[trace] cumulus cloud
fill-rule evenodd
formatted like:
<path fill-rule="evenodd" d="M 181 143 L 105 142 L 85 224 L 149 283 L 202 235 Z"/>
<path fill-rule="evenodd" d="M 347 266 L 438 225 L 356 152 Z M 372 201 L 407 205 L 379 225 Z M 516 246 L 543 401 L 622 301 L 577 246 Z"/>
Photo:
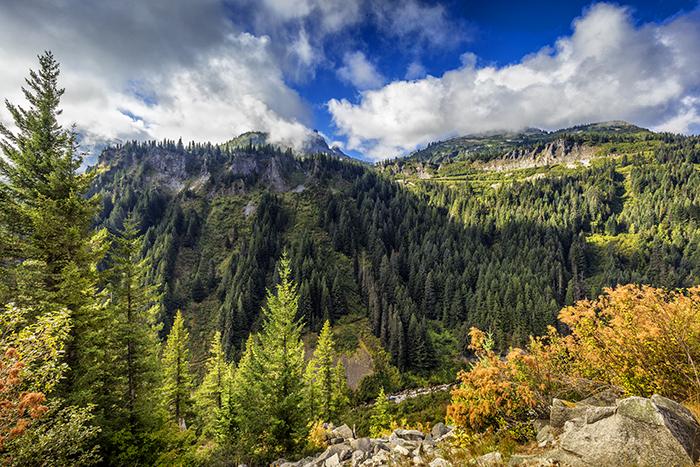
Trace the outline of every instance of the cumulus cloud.
<path fill-rule="evenodd" d="M 412 80 L 424 77 L 426 75 L 426 71 L 423 65 L 419 62 L 413 61 L 415 62 L 410 63 L 407 69 L 405 76 L 405 80 Z"/>
<path fill-rule="evenodd" d="M 586 122 L 614 119 L 624 119 L 655 128 L 683 132 L 698 124 L 700 76 L 697 72 L 700 62 L 700 11 L 696 10 L 663 23 L 636 25 L 628 9 L 605 3 L 593 5 L 572 22 L 572 34 L 510 66 L 479 66 L 477 58 L 471 54 L 463 54 L 461 67 L 447 72 L 439 77 L 428 76 L 419 80 L 393 82 L 380 89 L 362 92 L 358 103 L 334 99 L 328 101 L 328 108 L 340 133 L 348 137 L 348 148 L 365 152 L 375 159 L 387 158 L 413 149 L 430 141 L 454 135 L 500 130 L 514 130 L 529 126 L 556 128 Z"/>
<path fill-rule="evenodd" d="M 343 61 L 343 66 L 338 69 L 338 76 L 343 80 L 351 84 L 358 89 L 363 90 L 376 88 L 381 86 L 385 82 L 385 78 L 367 58 L 363 52 L 359 51 L 346 54 Z"/>
<path fill-rule="evenodd" d="M 220 1 L 155 0 L 151 1 L 127 0 L 123 2 L 83 2 L 76 0 L 63 0 L 52 2 L 9 0 L 3 3 L 3 13 L 0 18 L 0 62 L 4 64 L 0 76 L 0 96 L 21 104 L 24 100 L 19 89 L 29 68 L 36 68 L 36 54 L 50 48 L 62 64 L 61 85 L 67 89 L 63 101 L 65 123 L 77 123 L 86 144 L 117 140 L 155 138 L 178 138 L 222 142 L 246 130 L 269 131 L 276 140 L 299 141 L 309 132 L 310 111 L 298 94 L 285 83 L 284 75 L 267 36 L 258 36 L 237 30 L 227 18 L 226 5 Z M 299 54 L 304 60 L 312 60 L 311 52 L 302 44 L 298 44 Z M 0 117 L 7 122 L 7 115 L 2 109 Z"/>

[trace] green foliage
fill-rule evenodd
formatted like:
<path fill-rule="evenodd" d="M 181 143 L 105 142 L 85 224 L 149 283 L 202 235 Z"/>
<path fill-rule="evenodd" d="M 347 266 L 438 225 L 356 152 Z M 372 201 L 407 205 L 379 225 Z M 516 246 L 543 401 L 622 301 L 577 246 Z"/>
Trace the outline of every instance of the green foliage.
<path fill-rule="evenodd" d="M 15 133 L 0 123 L 0 147 L 3 156 L 0 160 L 0 253 L 4 259 L 2 268 L 3 288 L 0 292 L 0 300 L 6 302 L 12 300 L 20 306 L 34 306 L 38 311 L 49 302 L 63 305 L 75 313 L 90 299 L 82 293 L 90 282 L 92 264 L 103 254 L 102 241 L 91 230 L 91 224 L 96 211 L 96 199 L 84 197 L 89 189 L 94 175 L 77 173 L 82 161 L 76 150 L 75 135 L 71 129 L 64 129 L 58 123 L 59 105 L 63 90 L 58 87 L 59 66 L 49 51 L 39 57 L 39 71 L 31 71 L 23 90 L 30 107 L 25 108 L 7 103 L 7 108 L 17 129 Z M 21 288 L 25 294 L 18 296 L 13 293 L 21 279 L 16 276 L 24 269 L 16 263 L 32 260 L 33 286 Z"/>
<path fill-rule="evenodd" d="M 378 394 L 375 402 L 372 408 L 372 413 L 370 419 L 370 436 L 375 437 L 381 437 L 388 431 L 391 425 L 392 418 L 389 412 L 389 402 L 386 396 L 383 388 L 381 388 Z"/>
<path fill-rule="evenodd" d="M 82 408 L 71 406 L 61 408 L 54 406 L 43 419 L 36 422 L 26 434 L 11 443 L 8 447 L 9 454 L 4 458 L 0 455 L 4 465 L 28 467 L 37 466 L 51 466 L 60 467 L 69 465 L 81 467 L 98 464 L 102 459 L 97 442 L 100 429 L 94 425 L 94 418 L 91 407 Z"/>
<path fill-rule="evenodd" d="M 217 331 L 213 335 L 209 351 L 209 356 L 206 362 L 206 372 L 202 381 L 194 395 L 195 409 L 201 420 L 201 427 L 203 436 L 209 439 L 215 439 L 222 431 L 221 424 L 227 407 L 229 407 L 235 368 L 234 364 L 226 361 L 221 340 L 221 333 Z"/>
<path fill-rule="evenodd" d="M 320 333 L 317 344 L 311 359 L 307 364 L 305 376 L 306 390 L 305 400 L 312 420 L 332 421 L 337 420 L 338 416 L 349 401 L 346 375 L 344 367 L 336 352 L 332 329 L 329 321 L 326 321 Z"/>
<path fill-rule="evenodd" d="M 231 434 L 236 440 L 244 459 L 270 459 L 285 453 L 293 452 L 304 439 L 308 421 L 303 410 L 304 384 L 304 350 L 301 338 L 302 323 L 297 319 L 299 296 L 296 283 L 291 279 L 291 270 L 287 256 L 281 259 L 278 271 L 280 279 L 274 294 L 268 290 L 266 306 L 263 311 L 264 320 L 260 334 L 250 336 L 234 378 L 232 403 L 230 408 L 229 425 Z"/>
<path fill-rule="evenodd" d="M 189 334 L 184 324 L 182 313 L 178 311 L 166 341 L 163 353 L 163 364 L 164 376 L 163 395 L 170 419 L 179 426 L 181 430 L 186 429 L 186 419 L 190 414 L 192 402 L 191 397 L 193 383 L 190 371 L 189 350 Z"/>

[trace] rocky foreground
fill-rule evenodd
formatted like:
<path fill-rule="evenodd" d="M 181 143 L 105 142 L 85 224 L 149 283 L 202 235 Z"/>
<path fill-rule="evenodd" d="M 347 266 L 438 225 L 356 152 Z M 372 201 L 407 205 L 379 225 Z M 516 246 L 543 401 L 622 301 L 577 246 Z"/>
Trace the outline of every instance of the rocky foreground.
<path fill-rule="evenodd" d="M 549 420 L 536 421 L 538 447 L 528 455 L 515 454 L 507 458 L 498 452 L 492 452 L 465 462 L 477 466 L 569 466 L 573 467 L 606 466 L 693 466 L 700 458 L 700 423 L 685 407 L 669 399 L 656 395 L 650 398 L 632 397 L 617 400 L 613 392 L 605 392 L 576 403 L 553 399 Z M 452 428 L 439 423 L 428 433 L 412 430 L 396 430 L 387 438 L 358 438 L 347 425 L 329 430 L 329 447 L 319 455 L 294 462 L 278 461 L 279 467 L 312 467 L 410 465 L 441 467 L 464 464 L 465 461 L 451 462 L 456 449 L 451 442 L 455 433 Z"/>

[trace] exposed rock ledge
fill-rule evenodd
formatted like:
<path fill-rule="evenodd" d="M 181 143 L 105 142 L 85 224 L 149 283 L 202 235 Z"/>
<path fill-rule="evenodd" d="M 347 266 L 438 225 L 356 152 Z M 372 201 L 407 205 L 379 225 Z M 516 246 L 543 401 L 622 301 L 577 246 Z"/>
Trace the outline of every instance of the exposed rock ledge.
<path fill-rule="evenodd" d="M 469 464 L 479 466 L 562 466 L 579 467 L 602 466 L 685 466 L 692 467 L 700 458 L 700 425 L 691 412 L 681 405 L 664 397 L 655 395 L 650 398 L 632 397 L 617 400 L 614 393 L 606 392 L 577 403 L 553 399 L 549 420 L 540 421 L 537 437 L 540 452 L 528 455 L 513 455 L 507 461 L 499 452 L 492 452 L 472 460 Z M 441 444 L 448 441 L 453 435 L 452 428 L 440 423 L 428 434 L 413 430 L 396 430 L 387 438 L 356 438 L 352 430 L 346 425 L 333 429 L 329 437 L 330 446 L 320 455 L 295 462 L 278 461 L 276 465 L 283 467 L 314 467 L 408 465 L 423 465 L 433 467 L 445 467 L 453 465 L 442 456 Z"/>

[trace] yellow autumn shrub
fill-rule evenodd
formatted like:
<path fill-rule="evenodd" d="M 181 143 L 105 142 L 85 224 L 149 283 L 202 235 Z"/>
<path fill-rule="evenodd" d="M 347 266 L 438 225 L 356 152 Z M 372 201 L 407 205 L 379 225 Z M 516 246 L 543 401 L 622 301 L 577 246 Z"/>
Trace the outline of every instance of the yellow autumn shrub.
<path fill-rule="evenodd" d="M 448 422 L 475 432 L 504 428 L 513 422 L 533 414 L 535 408 L 542 404 L 536 381 L 537 364 L 531 356 L 519 349 L 513 349 L 503 360 L 486 345 L 488 338 L 480 329 L 472 328 L 470 332 L 470 348 L 476 353 L 478 360 L 469 371 L 459 372 L 460 385 L 452 391 L 452 401 L 447 410 Z"/>
<path fill-rule="evenodd" d="M 568 332 L 561 334 L 550 326 L 546 335 L 531 339 L 526 350 L 513 349 L 503 358 L 493 352 L 488 335 L 475 328 L 470 329 L 470 347 L 478 358 L 470 370 L 459 372 L 460 385 L 452 391 L 452 400 L 447 411 L 447 421 L 470 432 L 497 431 L 507 427 L 511 432 L 522 421 L 545 415 L 553 397 L 572 399 L 582 398 L 608 387 L 616 387 L 631 395 L 649 396 L 656 393 L 681 401 L 700 401 L 700 378 L 697 365 L 700 360 L 700 287 L 674 291 L 667 291 L 647 286 L 627 285 L 608 290 L 596 300 L 583 300 L 560 311 L 559 320 L 568 327 Z"/>
<path fill-rule="evenodd" d="M 644 396 L 658 393 L 681 401 L 693 398 L 700 394 L 700 378 L 697 365 L 700 361 L 700 287 L 671 291 L 646 286 L 627 285 L 608 290 L 596 300 L 583 300 L 562 310 L 559 316 L 560 321 L 569 327 L 571 333 L 563 338 L 564 344 L 572 358 L 568 371 L 580 377 L 606 382 L 621 388 L 630 394 Z"/>

